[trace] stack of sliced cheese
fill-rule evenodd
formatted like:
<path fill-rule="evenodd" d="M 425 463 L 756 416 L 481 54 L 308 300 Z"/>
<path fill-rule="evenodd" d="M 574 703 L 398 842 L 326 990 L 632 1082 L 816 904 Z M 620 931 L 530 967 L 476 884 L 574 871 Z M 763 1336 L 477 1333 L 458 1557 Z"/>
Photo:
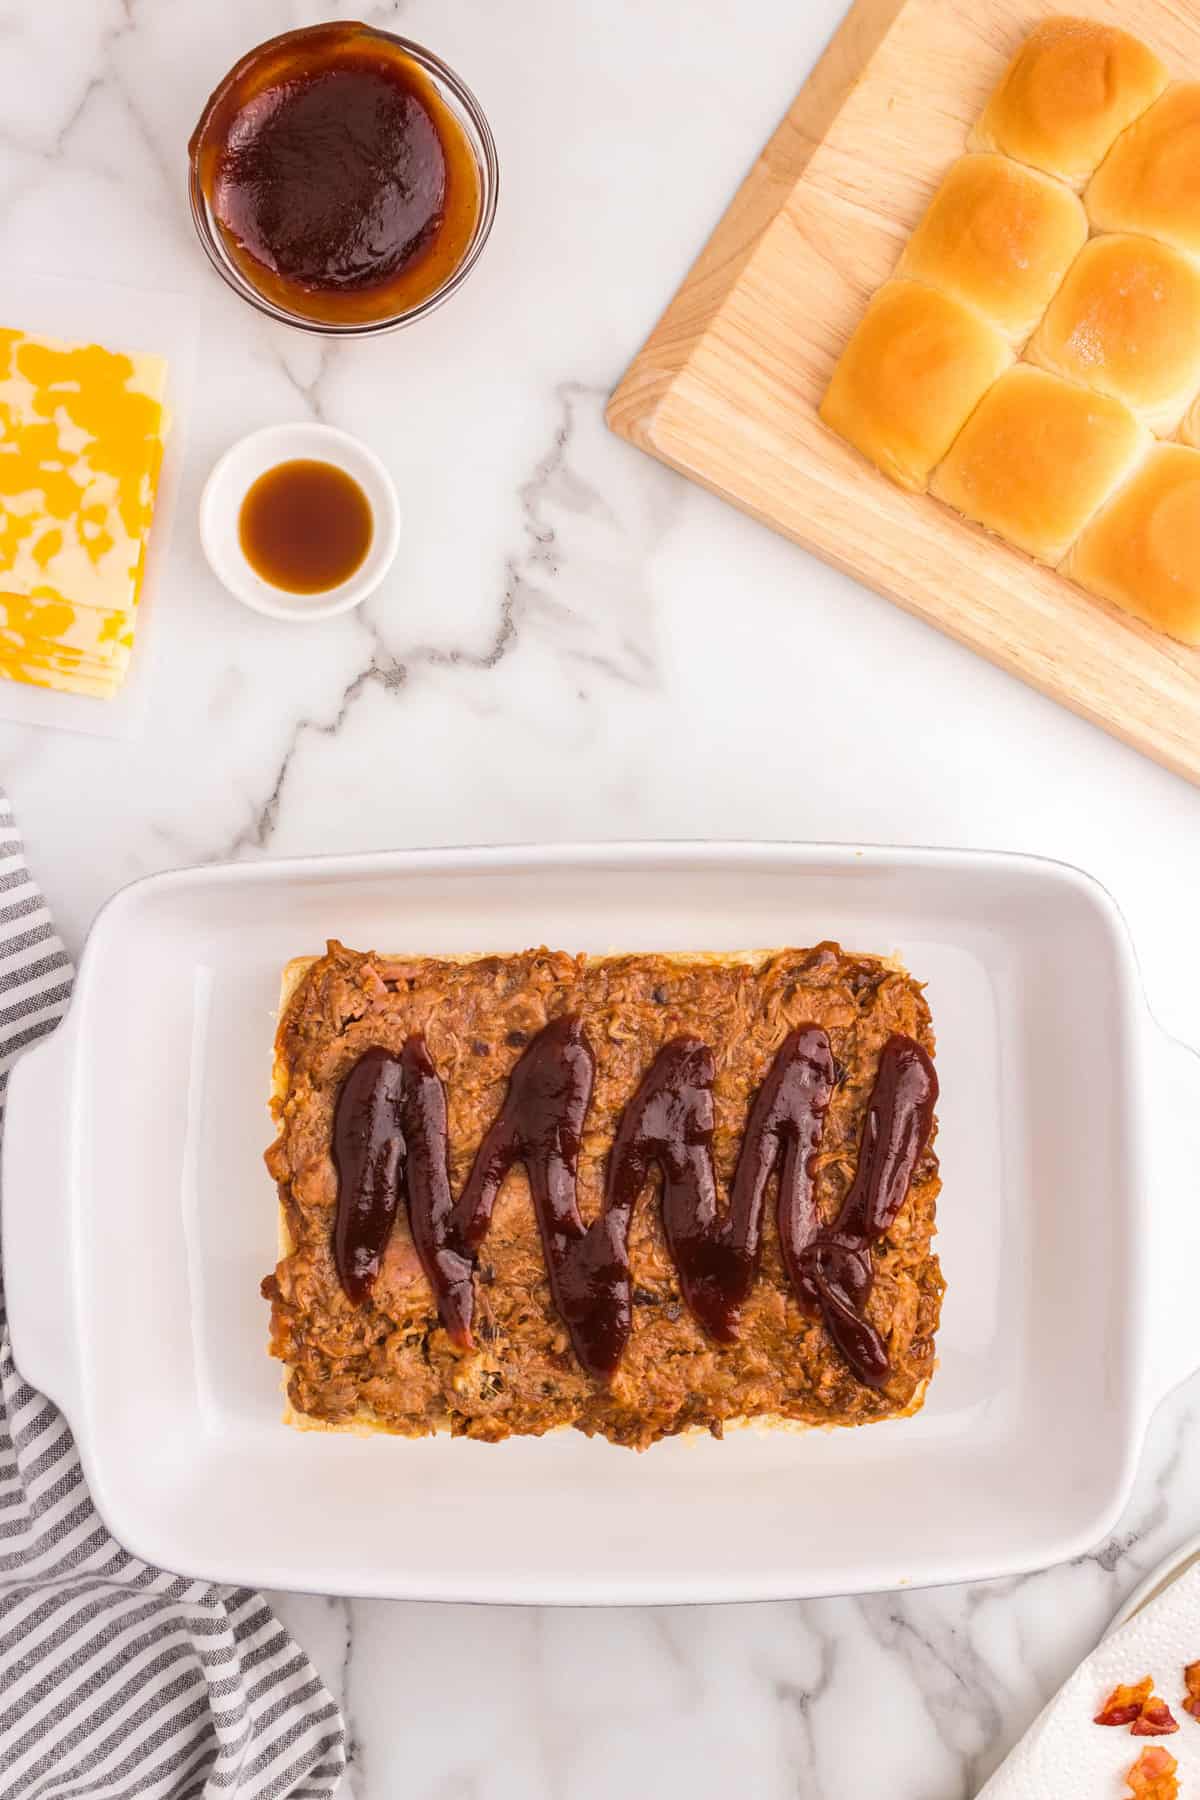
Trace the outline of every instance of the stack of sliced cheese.
<path fill-rule="evenodd" d="M 163 402 L 167 363 L 155 354 L 114 352 L 97 345 L 65 343 L 15 330 L 0 329 L 0 678 L 101 698 L 112 698 L 125 678 L 134 641 L 138 603 L 167 421 Z"/>

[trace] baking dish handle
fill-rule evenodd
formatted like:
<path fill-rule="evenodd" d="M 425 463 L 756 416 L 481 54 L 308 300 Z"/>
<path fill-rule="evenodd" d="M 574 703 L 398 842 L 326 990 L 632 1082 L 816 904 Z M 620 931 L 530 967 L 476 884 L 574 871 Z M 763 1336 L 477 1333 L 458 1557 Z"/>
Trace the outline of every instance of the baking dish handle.
<path fill-rule="evenodd" d="M 77 1237 L 69 1216 L 71 1201 L 71 1166 L 76 1138 L 73 1119 L 64 1113 L 64 1097 L 71 1089 L 68 1072 L 73 1031 L 69 1018 L 46 1040 L 20 1058 L 9 1075 L 0 1166 L 4 1289 L 15 1362 L 25 1381 L 70 1410 L 77 1393 L 78 1347 L 75 1264 Z"/>
<path fill-rule="evenodd" d="M 1200 1366 L 1200 1308 L 1197 1304 L 1197 1272 L 1200 1268 L 1200 1053 L 1154 1027 L 1151 1091 L 1156 1100 L 1151 1122 L 1154 1128 L 1154 1182 L 1151 1194 L 1149 1317 L 1149 1407 L 1153 1407 Z"/>

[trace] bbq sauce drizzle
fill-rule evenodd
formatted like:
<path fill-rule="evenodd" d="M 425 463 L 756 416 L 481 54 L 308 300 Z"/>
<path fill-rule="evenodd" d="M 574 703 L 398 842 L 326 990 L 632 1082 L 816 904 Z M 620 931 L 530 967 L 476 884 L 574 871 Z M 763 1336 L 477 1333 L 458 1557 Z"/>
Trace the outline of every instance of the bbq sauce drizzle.
<path fill-rule="evenodd" d="M 662 1173 L 662 1221 L 685 1301 L 704 1329 L 719 1343 L 733 1343 L 759 1264 L 765 1192 L 771 1176 L 778 1171 L 777 1221 L 783 1261 L 804 1312 L 819 1317 L 857 1378 L 878 1389 L 891 1375 L 885 1345 L 864 1314 L 874 1280 L 872 1246 L 891 1229 L 932 1126 L 938 1083 L 930 1059 L 914 1040 L 896 1034 L 885 1045 L 864 1125 L 856 1174 L 836 1219 L 822 1226 L 814 1201 L 814 1164 L 837 1074 L 828 1036 L 814 1024 L 795 1029 L 782 1044 L 750 1110 L 726 1211 L 719 1209 L 712 1150 L 714 1058 L 700 1038 L 682 1035 L 661 1049 L 620 1120 L 608 1161 L 603 1205 L 587 1226 L 578 1208 L 578 1156 L 595 1077 L 595 1057 L 578 1017 L 552 1020 L 529 1044 L 512 1072 L 503 1108 L 485 1136 L 457 1203 L 450 1192 L 445 1090 L 420 1035 L 409 1037 L 399 1056 L 378 1047 L 365 1052 L 344 1081 L 335 1110 L 333 1152 L 338 1181 L 334 1258 L 346 1296 L 359 1305 L 370 1295 L 403 1194 L 417 1254 L 436 1298 L 441 1323 L 455 1344 L 470 1348 L 474 1303 L 473 1272 L 500 1187 L 516 1162 L 527 1172 L 553 1297 L 580 1363 L 595 1377 L 612 1379 L 632 1329 L 632 1280 L 627 1244 L 633 1210 L 655 1167 Z"/>

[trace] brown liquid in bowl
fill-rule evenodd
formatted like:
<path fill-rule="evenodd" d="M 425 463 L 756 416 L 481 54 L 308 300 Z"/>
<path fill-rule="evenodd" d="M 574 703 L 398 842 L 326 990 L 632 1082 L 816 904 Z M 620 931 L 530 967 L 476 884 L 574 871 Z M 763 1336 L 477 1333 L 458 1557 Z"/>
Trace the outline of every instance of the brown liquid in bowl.
<path fill-rule="evenodd" d="M 252 50 L 230 73 L 209 101 L 190 145 L 205 199 L 229 256 L 252 287 L 290 313 L 319 322 L 370 322 L 410 310 L 444 287 L 466 255 L 481 211 L 480 173 L 468 135 L 430 76 L 395 40 L 359 24 L 327 24 L 284 34 Z"/>
<path fill-rule="evenodd" d="M 373 513 L 365 492 L 351 476 L 335 465 L 312 459 L 298 459 L 278 464 L 256 479 L 247 492 L 239 513 L 239 542 L 248 562 L 265 581 L 292 594 L 320 594 L 341 585 L 362 565 L 373 539 Z"/>

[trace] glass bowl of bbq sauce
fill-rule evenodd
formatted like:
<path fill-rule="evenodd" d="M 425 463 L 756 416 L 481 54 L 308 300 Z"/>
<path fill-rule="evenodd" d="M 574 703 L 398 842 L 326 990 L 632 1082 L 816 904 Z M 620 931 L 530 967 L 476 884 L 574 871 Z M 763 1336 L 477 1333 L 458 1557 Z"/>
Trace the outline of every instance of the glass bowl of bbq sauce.
<path fill-rule="evenodd" d="M 289 31 L 254 48 L 234 66 L 209 99 L 189 143 L 191 212 L 202 245 L 218 273 L 244 300 L 276 320 L 325 336 L 370 336 L 410 324 L 447 300 L 474 268 L 492 227 L 498 192 L 498 163 L 490 127 L 474 95 L 446 64 L 415 42 L 358 22 L 338 22 Z"/>

